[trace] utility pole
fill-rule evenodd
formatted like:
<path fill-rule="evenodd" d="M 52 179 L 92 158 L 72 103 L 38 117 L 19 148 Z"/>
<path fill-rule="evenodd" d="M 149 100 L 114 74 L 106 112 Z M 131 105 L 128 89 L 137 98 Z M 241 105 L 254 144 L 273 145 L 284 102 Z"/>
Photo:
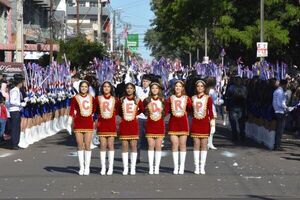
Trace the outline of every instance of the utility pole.
<path fill-rule="evenodd" d="M 207 52 L 208 48 L 207 33 L 207 29 L 205 26 L 205 54 L 203 63 L 208 64 L 209 61 L 209 57 L 207 56 L 208 50 Z"/>
<path fill-rule="evenodd" d="M 76 7 L 77 21 L 77 35 L 81 34 L 80 33 L 80 29 L 79 18 L 79 0 L 76 0 L 77 8 Z"/>
<path fill-rule="evenodd" d="M 22 63 L 24 62 L 24 41 L 23 24 L 23 0 L 17 0 L 17 30 L 16 47 L 16 61 Z"/>
<path fill-rule="evenodd" d="M 264 42 L 264 0 L 260 0 L 260 42 Z M 262 62 L 263 58 L 263 57 L 261 57 L 260 59 Z"/>
<path fill-rule="evenodd" d="M 50 0 L 50 64 L 52 63 L 53 59 L 53 0 Z"/>
<path fill-rule="evenodd" d="M 190 69 L 192 65 L 192 54 L 193 53 L 189 52 L 189 65 Z"/>
<path fill-rule="evenodd" d="M 205 26 L 205 57 L 207 57 L 207 29 Z"/>
<path fill-rule="evenodd" d="M 100 43 L 102 40 L 102 5 L 101 0 L 98 0 L 98 42 Z"/>
<path fill-rule="evenodd" d="M 114 50 L 114 43 L 115 29 L 115 18 L 116 12 L 115 10 L 111 13 L 113 14 L 112 19 L 113 17 L 111 27 L 110 33 L 111 31 L 110 35 L 111 33 L 110 42 L 110 49 L 112 53 Z"/>

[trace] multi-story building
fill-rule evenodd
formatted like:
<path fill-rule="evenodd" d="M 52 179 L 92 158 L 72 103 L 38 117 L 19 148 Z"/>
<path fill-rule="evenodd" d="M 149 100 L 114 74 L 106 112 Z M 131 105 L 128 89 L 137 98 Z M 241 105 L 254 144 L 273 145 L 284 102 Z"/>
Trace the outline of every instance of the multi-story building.
<path fill-rule="evenodd" d="M 79 0 L 79 25 L 77 22 L 77 7 L 76 0 L 67 0 L 66 10 L 67 16 L 68 35 L 77 34 L 77 23 L 79 26 L 81 33 L 85 34 L 87 39 L 91 41 L 96 41 L 97 37 L 98 23 L 98 0 Z M 109 11 L 107 7 L 109 0 L 101 0 L 102 4 L 101 20 L 102 24 L 102 41 L 107 45 L 109 44 L 110 26 L 110 22 Z"/>
<path fill-rule="evenodd" d="M 6 0 L 0 0 L 0 44 L 6 45 L 10 45 L 12 42 L 11 26 L 12 14 L 11 7 L 8 1 Z M 11 53 L 5 51 L 0 49 L 0 61 L 6 61 L 6 59 L 4 59 L 12 56 Z"/>
<path fill-rule="evenodd" d="M 50 6 L 50 0 L 23 0 L 23 24 L 24 46 L 24 60 L 35 60 L 41 57 L 41 56 L 50 52 L 50 47 L 49 43 L 50 35 L 49 16 Z M 0 37 L 0 51 L 4 52 L 5 57 L 2 61 L 10 62 L 15 60 L 16 43 L 17 21 L 17 2 L 21 0 L 1 0 L 1 2 L 6 2 L 6 7 L 10 7 L 10 17 L 7 18 L 7 30 L 11 29 L 12 30 L 7 32 L 7 43 L 2 42 Z M 53 44 L 53 50 L 56 51 L 60 50 L 58 44 Z M 54 10 L 60 1 L 61 0 L 54 0 Z M 13 56 L 6 56 L 10 54 Z"/>

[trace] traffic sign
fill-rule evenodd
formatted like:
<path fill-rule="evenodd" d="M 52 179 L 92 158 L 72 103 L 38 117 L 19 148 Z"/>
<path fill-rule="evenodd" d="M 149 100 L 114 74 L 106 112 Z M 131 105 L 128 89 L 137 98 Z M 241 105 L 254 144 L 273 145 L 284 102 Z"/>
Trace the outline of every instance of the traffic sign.
<path fill-rule="evenodd" d="M 257 42 L 257 57 L 267 57 L 268 55 L 268 43 L 266 42 Z"/>

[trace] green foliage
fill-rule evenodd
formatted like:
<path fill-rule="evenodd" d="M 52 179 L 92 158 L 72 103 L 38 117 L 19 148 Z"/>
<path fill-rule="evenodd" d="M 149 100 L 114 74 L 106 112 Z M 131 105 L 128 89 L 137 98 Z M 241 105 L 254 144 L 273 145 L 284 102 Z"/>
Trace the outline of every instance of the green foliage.
<path fill-rule="evenodd" d="M 61 41 L 60 44 L 60 56 L 58 57 L 62 58 L 65 54 L 67 58 L 67 59 L 71 61 L 71 67 L 74 68 L 74 67 L 84 69 L 88 66 L 90 61 L 92 61 L 94 57 L 97 57 L 101 59 L 106 56 L 108 55 L 108 53 L 106 49 L 102 44 L 88 41 L 87 39 L 82 36 L 76 36 L 78 37 L 71 38 L 66 41 Z"/>
<path fill-rule="evenodd" d="M 204 1 L 186 0 L 152 0 L 151 4 L 151 8 L 155 15 L 155 17 L 152 22 L 152 28 L 148 30 L 145 36 L 145 43 L 152 51 L 152 55 L 156 57 L 164 56 L 173 57 L 178 56 L 182 58 L 187 56 L 187 52 L 191 52 L 194 56 L 197 48 L 200 48 L 200 52 L 204 50 L 204 28 L 208 27 L 209 52 L 209 56 L 216 60 L 219 56 L 220 49 L 224 47 L 227 53 L 226 57 L 230 59 L 234 60 L 242 56 L 246 62 L 253 63 L 256 58 L 256 42 L 260 42 L 260 1 L 248 0 L 239 1 L 233 0 L 209 0 Z M 298 1 L 288 0 L 284 1 L 280 0 L 265 0 L 264 41 L 269 42 L 269 55 L 268 60 L 274 62 L 277 60 L 287 61 L 291 64 L 300 65 L 300 58 L 296 52 L 300 53 L 300 39 L 299 35 L 300 25 L 300 4 Z"/>

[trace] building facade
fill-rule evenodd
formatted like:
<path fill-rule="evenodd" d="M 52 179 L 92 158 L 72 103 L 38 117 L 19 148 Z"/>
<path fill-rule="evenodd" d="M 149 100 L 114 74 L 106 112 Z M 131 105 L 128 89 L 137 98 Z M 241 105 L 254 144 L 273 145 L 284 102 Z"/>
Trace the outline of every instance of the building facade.
<path fill-rule="evenodd" d="M 11 44 L 12 42 L 12 36 L 11 31 L 12 25 L 11 27 L 12 16 L 12 12 L 11 7 L 8 1 L 6 0 L 0 0 L 0 44 L 7 45 Z M 2 61 L 6 61 L 6 57 L 8 60 L 10 56 L 11 59 L 12 54 L 0 49 L 0 62 Z"/>
<path fill-rule="evenodd" d="M 48 0 L 23 0 L 23 18 L 24 58 L 24 62 L 29 61 L 33 61 L 38 59 L 45 54 L 49 54 L 50 50 L 49 40 L 50 38 L 50 25 L 49 21 L 50 1 Z M 15 61 L 16 42 L 17 28 L 17 20 L 18 16 L 17 9 L 17 2 L 22 0 L 5 0 L 9 6 L 10 10 L 10 17 L 7 18 L 6 26 L 11 27 L 11 31 L 6 32 L 8 42 L 4 43 L 0 38 L 0 52 L 4 52 L 4 58 L 0 61 L 11 62 Z M 53 44 L 53 50 L 56 51 L 60 50 L 58 44 Z M 57 4 L 60 0 L 54 0 L 54 9 Z M 9 30 L 9 28 L 6 29 Z"/>
<path fill-rule="evenodd" d="M 82 34 L 85 34 L 87 39 L 91 41 L 96 41 L 98 36 L 97 34 L 98 26 L 98 0 L 79 0 L 79 23 L 78 25 Z M 76 0 L 67 0 L 66 10 L 67 16 L 68 35 L 73 35 L 77 34 L 77 7 Z M 109 45 L 110 25 L 110 19 L 108 5 L 109 1 L 105 0 L 101 0 L 102 4 L 101 20 L 102 24 L 102 41 L 107 45 Z"/>

